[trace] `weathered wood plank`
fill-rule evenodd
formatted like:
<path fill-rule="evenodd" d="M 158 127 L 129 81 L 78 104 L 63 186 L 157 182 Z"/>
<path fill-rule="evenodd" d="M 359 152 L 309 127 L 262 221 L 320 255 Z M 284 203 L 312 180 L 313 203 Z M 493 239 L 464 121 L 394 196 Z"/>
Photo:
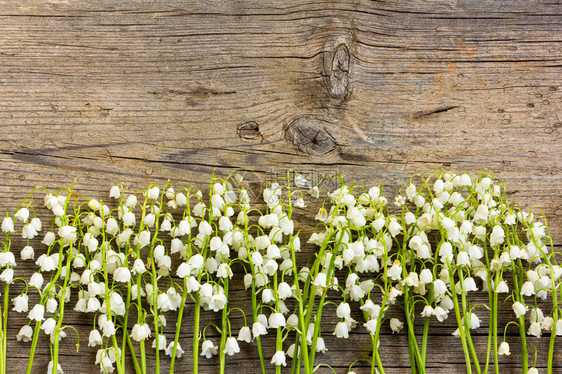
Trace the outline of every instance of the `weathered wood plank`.
<path fill-rule="evenodd" d="M 562 69 L 562 5 L 556 2 L 450 0 L 423 1 L 287 1 L 272 6 L 259 1 L 213 2 L 137 1 L 61 2 L 27 0 L 15 2 L 0 0 L 0 124 L 3 134 L 0 144 L 0 201 L 9 211 L 37 184 L 51 189 L 69 185 L 77 176 L 76 191 L 92 197 L 105 197 L 112 183 L 120 181 L 134 189 L 172 178 L 175 184 L 206 186 L 212 171 L 224 176 L 235 170 L 249 170 L 261 181 L 282 175 L 292 166 L 309 175 L 314 182 L 335 171 L 364 185 L 383 183 L 392 194 L 414 173 L 430 174 L 437 168 L 476 173 L 488 167 L 505 181 L 512 198 L 526 208 L 542 204 L 556 244 L 562 246 L 561 149 Z M 449 335 L 452 324 L 433 326 L 428 361 L 433 373 L 462 372 L 463 359 L 458 340 Z M 359 332 L 343 345 L 326 331 L 329 353 L 321 357 L 344 372 L 343 367 L 358 357 L 355 348 L 369 341 Z M 386 329 L 383 348 L 390 373 L 404 373 L 408 360 L 404 335 L 392 336 Z M 69 339 L 62 345 L 65 373 L 85 373 L 86 368 L 67 365 L 85 356 L 93 362 L 95 351 L 82 345 L 79 357 Z M 10 338 L 17 348 L 9 351 L 11 367 L 21 368 L 28 348 L 12 339 L 24 319 L 14 315 Z M 233 373 L 255 369 L 255 347 L 231 359 Z M 517 372 L 518 353 L 512 344 L 513 355 L 502 359 L 502 372 Z M 43 340 L 38 350 L 37 371 L 45 369 L 48 361 L 48 344 Z M 86 336 L 88 319 L 69 311 L 68 316 L 79 325 L 79 332 Z M 216 361 L 203 362 L 202 372 L 216 372 Z M 189 347 L 190 327 L 186 321 L 184 349 Z M 32 268 L 23 266 L 16 271 L 29 276 Z M 188 372 L 189 357 L 179 360 L 185 367 L 180 372 Z M 546 351 L 545 338 L 538 342 L 539 352 Z M 502 322 L 512 317 L 508 311 L 501 311 Z M 439 354 L 444 347 L 451 347 L 444 360 Z M 542 355 L 538 365 L 546 366 Z"/>

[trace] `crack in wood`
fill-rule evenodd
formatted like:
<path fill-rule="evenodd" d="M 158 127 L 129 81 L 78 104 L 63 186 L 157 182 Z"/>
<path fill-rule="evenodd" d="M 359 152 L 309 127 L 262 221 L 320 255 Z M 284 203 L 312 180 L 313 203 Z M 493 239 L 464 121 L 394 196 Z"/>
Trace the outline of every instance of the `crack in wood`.
<path fill-rule="evenodd" d="M 155 95 L 159 97 L 170 96 L 186 96 L 202 98 L 208 98 L 215 95 L 225 95 L 236 94 L 238 91 L 220 91 L 206 88 L 202 87 L 199 87 L 189 91 L 185 90 L 164 89 L 157 91 L 152 91 L 148 93 Z"/>
<path fill-rule="evenodd" d="M 442 106 L 444 107 L 439 107 L 433 110 L 419 111 L 411 114 L 411 119 L 417 119 L 429 116 L 435 114 L 449 111 L 453 109 L 459 108 L 459 106 Z"/>

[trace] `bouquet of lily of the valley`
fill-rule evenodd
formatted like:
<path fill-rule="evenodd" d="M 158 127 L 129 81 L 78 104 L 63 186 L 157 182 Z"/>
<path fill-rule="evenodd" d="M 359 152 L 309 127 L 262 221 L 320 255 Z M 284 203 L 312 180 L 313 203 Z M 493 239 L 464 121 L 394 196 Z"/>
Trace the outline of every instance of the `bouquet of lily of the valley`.
<path fill-rule="evenodd" d="M 406 333 L 412 373 L 425 373 L 431 322 L 453 321 L 457 329 L 450 332 L 460 339 L 468 373 L 499 373 L 501 355 L 510 355 L 510 344 L 520 344 L 523 373 L 536 373 L 537 352 L 527 342 L 528 336 L 549 335 L 547 374 L 553 374 L 556 336 L 562 335 L 560 268 L 543 212 L 537 207 L 526 213 L 509 200 L 505 186 L 488 172 L 473 176 L 439 171 L 427 178 L 415 174 L 393 199 L 384 196 L 383 186 L 348 185 L 341 176 L 332 176 L 313 185 L 296 171 L 288 171 L 287 175 L 267 183 L 259 201 L 252 201 L 241 177 L 235 174 L 223 179 L 212 176 L 206 194 L 195 186 L 178 187 L 169 182 L 130 192 L 119 183 L 111 187 L 108 200 L 79 196 L 72 187 L 51 191 L 37 187 L 3 220 L 4 246 L 0 254 L 0 280 L 4 282 L 0 322 L 0 374 L 6 372 L 9 312 L 26 313 L 29 322 L 21 327 L 15 339 L 30 344 L 27 373 L 35 372 L 35 351 L 43 334 L 48 335 L 51 358 L 48 373 L 62 373 L 66 364 L 59 353 L 61 344 L 74 335 L 79 350 L 79 333 L 67 315 L 70 309 L 85 314 L 92 324 L 86 341 L 96 350 L 95 363 L 103 373 L 173 373 L 182 362 L 182 372 L 199 370 L 200 358 L 217 359 L 220 374 L 228 372 L 228 357 L 240 352 L 248 344 L 256 344 L 260 372 L 312 373 L 322 366 L 332 369 L 323 358 L 338 350 L 330 338 L 347 339 L 353 331 L 366 331 L 371 348 L 369 357 L 358 354 L 347 371 L 367 361 L 370 372 L 384 373 L 389 360 L 379 353 L 389 336 L 380 332 L 386 324 L 394 334 Z M 472 335 L 485 313 L 490 321 L 486 350 L 476 348 Z M 236 283 L 249 290 L 248 307 L 240 307 L 228 297 Z M 15 277 L 14 269 L 20 261 L 33 261 L 37 267 L 31 276 Z M 504 304 L 510 304 L 514 319 L 501 325 L 498 312 Z M 19 280 L 24 285 L 20 294 L 10 296 L 10 285 Z M 203 313 L 215 316 L 220 323 L 201 324 Z M 474 294 L 484 292 L 487 302 L 475 303 Z M 518 332 L 518 340 L 506 339 L 508 331 Z M 168 320 L 176 323 L 172 334 L 167 332 Z M 181 332 L 190 324 L 191 337 Z M 315 219 L 299 222 L 296 216 Z"/>

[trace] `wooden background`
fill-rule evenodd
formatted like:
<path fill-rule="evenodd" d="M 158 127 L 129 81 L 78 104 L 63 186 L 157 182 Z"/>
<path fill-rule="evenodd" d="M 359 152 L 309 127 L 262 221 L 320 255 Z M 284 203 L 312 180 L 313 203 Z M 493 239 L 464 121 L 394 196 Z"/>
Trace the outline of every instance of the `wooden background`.
<path fill-rule="evenodd" d="M 133 189 L 172 179 L 176 184 L 206 186 L 213 171 L 221 177 L 239 169 L 262 181 L 282 175 L 288 168 L 298 168 L 314 181 L 335 171 L 363 185 L 383 183 L 391 193 L 415 173 L 431 174 L 436 168 L 475 173 L 487 167 L 506 183 L 512 199 L 525 207 L 542 204 L 556 245 L 562 245 L 562 6 L 559 1 L 505 0 L 320 1 L 218 1 L 136 1 L 0 0 L 0 204 L 10 211 L 38 184 L 52 189 L 69 185 L 77 176 L 76 191 L 94 198 L 105 198 L 112 183 L 121 182 Z M 428 361 L 428 373 L 463 373 L 464 359 L 459 340 L 451 336 L 452 322 L 432 325 Z M 369 338 L 361 327 L 346 341 L 331 337 L 332 324 L 325 325 L 328 350 L 318 361 L 333 365 L 340 374 L 355 358 L 368 356 Z M 67 321 L 75 320 L 84 340 L 79 354 L 71 337 L 62 342 L 62 365 L 66 373 L 95 373 L 93 348 L 87 348 L 88 317 L 69 312 Z M 409 372 L 406 335 L 394 335 L 385 327 L 381 345 L 388 374 Z M 16 342 L 14 337 L 25 319 L 10 313 L 9 372 L 22 373 L 30 345 Z M 256 351 L 242 343 L 242 353 L 229 359 L 228 373 L 257 372 Z M 509 332 L 513 355 L 501 358 L 501 373 L 520 373 L 517 336 Z M 178 361 L 178 373 L 190 372 L 190 313 L 188 309 L 181 341 L 187 356 Z M 47 340 L 42 333 L 34 372 L 44 372 L 49 361 Z M 539 348 L 538 367 L 546 367 L 547 338 L 528 340 Z M 484 317 L 483 328 L 476 332 L 477 349 L 485 350 L 488 323 Z M 201 372 L 215 373 L 218 360 L 202 360 Z M 21 265 L 15 274 L 29 276 L 33 268 Z M 562 355 L 558 349 L 555 371 L 562 372 Z M 504 321 L 512 316 L 508 305 L 502 313 Z M 239 301 L 249 296 L 238 286 Z M 264 343 L 271 354 L 273 337 Z"/>

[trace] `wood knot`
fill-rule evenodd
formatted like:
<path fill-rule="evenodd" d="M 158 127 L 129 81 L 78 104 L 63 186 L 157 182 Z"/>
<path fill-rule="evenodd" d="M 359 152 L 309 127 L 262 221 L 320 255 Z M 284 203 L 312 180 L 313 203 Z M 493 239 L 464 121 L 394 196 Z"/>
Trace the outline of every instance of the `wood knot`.
<path fill-rule="evenodd" d="M 329 128 L 332 124 L 326 121 L 317 119 L 301 118 L 297 118 L 288 125 L 285 129 L 285 139 L 297 147 L 301 152 L 317 156 L 325 155 L 336 149 L 338 143 L 330 132 Z"/>
<path fill-rule="evenodd" d="M 263 137 L 262 136 L 259 129 L 259 125 L 255 122 L 254 121 L 250 121 L 242 124 L 238 126 L 237 131 L 239 137 L 243 139 L 249 139 L 247 140 L 255 139 Z"/>
<path fill-rule="evenodd" d="M 340 99 L 344 99 L 349 91 L 350 57 L 349 50 L 345 44 L 341 44 L 336 47 L 333 53 L 324 53 L 324 72 L 326 85 L 329 95 L 334 98 Z"/>

